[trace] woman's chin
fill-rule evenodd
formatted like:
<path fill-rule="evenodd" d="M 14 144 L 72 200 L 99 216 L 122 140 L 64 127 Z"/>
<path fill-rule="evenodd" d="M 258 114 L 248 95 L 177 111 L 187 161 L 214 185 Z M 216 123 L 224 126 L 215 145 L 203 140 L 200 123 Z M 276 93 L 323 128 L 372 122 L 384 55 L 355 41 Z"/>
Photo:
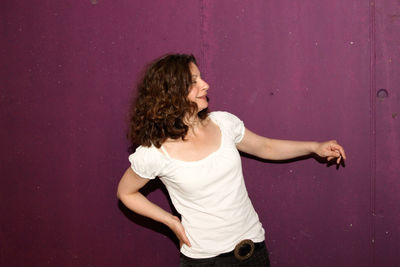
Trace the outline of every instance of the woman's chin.
<path fill-rule="evenodd" d="M 208 108 L 208 101 L 204 100 L 204 101 L 199 102 L 201 103 L 196 103 L 199 111 L 203 110 L 204 109 Z"/>
<path fill-rule="evenodd" d="M 209 105 L 203 105 L 205 104 L 201 105 L 198 105 L 198 110 L 199 112 L 209 107 L 207 106 Z"/>

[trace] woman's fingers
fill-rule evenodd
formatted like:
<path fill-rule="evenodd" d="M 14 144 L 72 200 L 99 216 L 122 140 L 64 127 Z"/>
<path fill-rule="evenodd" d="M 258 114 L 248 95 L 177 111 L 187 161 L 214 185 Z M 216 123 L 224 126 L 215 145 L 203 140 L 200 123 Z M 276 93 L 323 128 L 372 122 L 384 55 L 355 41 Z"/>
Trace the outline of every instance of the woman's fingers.
<path fill-rule="evenodd" d="M 181 222 L 178 217 L 174 216 L 175 223 L 175 227 L 171 230 L 173 230 L 175 234 L 178 238 L 180 242 L 180 247 L 184 244 L 185 244 L 190 247 L 191 247 L 190 241 L 189 240 L 186 235 L 183 225 L 182 226 Z"/>
<path fill-rule="evenodd" d="M 191 246 L 190 242 L 187 237 L 182 225 L 180 223 L 180 228 L 178 232 L 178 237 L 182 243 L 183 243 L 190 247 Z"/>
<path fill-rule="evenodd" d="M 334 159 L 336 159 L 336 164 L 340 164 L 341 161 L 346 159 L 346 155 L 344 150 L 342 146 L 339 145 L 336 141 L 337 140 L 332 140 L 324 143 L 322 143 L 321 148 L 322 146 L 324 151 L 325 151 L 323 156 L 327 157 L 327 160 L 330 161 Z"/>
<path fill-rule="evenodd" d="M 344 158 L 342 159 L 346 159 L 346 155 L 344 150 L 343 147 L 336 143 L 333 143 L 332 145 L 332 149 L 336 151 L 336 152 L 340 154 L 338 155 Z"/>
<path fill-rule="evenodd" d="M 190 247 L 191 247 L 191 246 L 190 242 L 185 233 L 183 233 L 182 237 L 181 235 L 182 241 L 183 243 Z"/>

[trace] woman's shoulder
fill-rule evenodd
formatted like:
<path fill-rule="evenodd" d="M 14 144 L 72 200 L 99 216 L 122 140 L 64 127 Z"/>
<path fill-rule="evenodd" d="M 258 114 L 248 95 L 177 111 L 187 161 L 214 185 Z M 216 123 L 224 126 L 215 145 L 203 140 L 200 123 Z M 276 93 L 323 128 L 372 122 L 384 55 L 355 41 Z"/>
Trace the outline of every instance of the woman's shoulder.
<path fill-rule="evenodd" d="M 225 111 L 214 111 L 209 113 L 209 117 L 214 120 L 216 120 L 219 122 L 236 122 L 241 121 L 237 116 L 229 112 Z"/>
<path fill-rule="evenodd" d="M 128 157 L 133 158 L 139 158 L 151 161 L 155 160 L 159 160 L 160 153 L 154 145 L 148 146 L 150 147 L 141 145 L 136 148 L 136 150 Z"/>
<path fill-rule="evenodd" d="M 154 149 L 155 149 L 154 145 L 149 146 L 139 145 L 137 148 L 136 146 L 135 153 L 146 153 L 146 154 L 150 153 L 154 153 Z"/>
<path fill-rule="evenodd" d="M 159 175 L 162 168 L 165 166 L 166 162 L 162 156 L 161 152 L 158 151 L 156 147 L 152 145 L 152 146 L 148 147 L 144 146 L 140 146 L 136 148 L 135 152 L 129 155 L 129 160 L 134 171 L 139 175 L 144 178 L 153 178 Z"/>
<path fill-rule="evenodd" d="M 219 125 L 226 133 L 230 135 L 236 144 L 240 142 L 242 139 L 244 135 L 245 129 L 243 121 L 241 120 L 235 115 L 231 113 L 224 111 L 214 111 L 216 112 L 211 112 L 209 115 L 211 119 Z"/>

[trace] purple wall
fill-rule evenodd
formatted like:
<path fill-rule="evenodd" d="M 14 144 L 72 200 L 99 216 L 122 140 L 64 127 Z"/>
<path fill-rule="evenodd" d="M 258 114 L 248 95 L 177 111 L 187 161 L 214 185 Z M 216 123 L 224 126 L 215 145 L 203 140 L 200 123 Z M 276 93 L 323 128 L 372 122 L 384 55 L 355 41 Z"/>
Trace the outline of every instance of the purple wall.
<path fill-rule="evenodd" d="M 400 169 L 399 165 L 400 159 L 400 41 L 400 1 L 376 1 L 376 34 L 375 38 L 376 48 L 375 86 L 377 90 L 386 89 L 389 97 L 377 99 L 373 106 L 375 114 L 373 122 L 375 133 L 371 136 L 375 138 L 375 152 L 374 156 L 375 164 L 373 170 L 375 178 L 373 185 L 372 220 L 373 224 L 375 247 L 374 253 L 377 266 L 400 266 Z"/>
<path fill-rule="evenodd" d="M 400 179 L 398 163 L 400 159 L 400 14 L 400 4 L 397 0 L 279 1 L 78 1 L 9 1 L 0 2 L 1 33 L 0 54 L 0 143 L 2 151 L 0 162 L 1 187 L 0 200 L 0 266 L 175 266 L 178 262 L 178 250 L 171 232 L 161 225 L 127 211 L 116 199 L 116 188 L 121 175 L 128 166 L 125 116 L 137 76 L 148 61 L 168 52 L 191 52 L 198 58 L 202 72 L 210 85 L 211 109 L 232 111 L 245 121 L 247 127 L 260 134 L 275 138 L 306 140 L 323 140 L 335 138 L 346 147 L 348 158 L 345 168 L 328 167 L 312 159 L 279 164 L 243 158 L 244 172 L 249 193 L 264 225 L 272 266 L 398 266 L 400 262 Z M 168 198 L 159 183 L 152 183 L 144 189 L 150 199 L 166 209 L 170 209 Z M 386 89 L 388 96 L 383 93 L 377 98 L 378 89 Z"/>

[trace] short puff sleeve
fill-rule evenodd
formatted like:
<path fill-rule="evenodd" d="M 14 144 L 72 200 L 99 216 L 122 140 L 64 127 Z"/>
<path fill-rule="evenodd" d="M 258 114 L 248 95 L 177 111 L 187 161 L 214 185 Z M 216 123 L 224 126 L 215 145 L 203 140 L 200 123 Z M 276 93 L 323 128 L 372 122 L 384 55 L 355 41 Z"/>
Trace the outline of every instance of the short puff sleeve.
<path fill-rule="evenodd" d="M 233 114 L 223 111 L 216 111 L 218 112 L 214 112 L 210 113 L 211 117 L 216 119 L 219 123 L 221 125 L 222 125 L 234 142 L 236 144 L 240 143 L 244 136 L 245 132 L 245 127 L 243 121 Z"/>
<path fill-rule="evenodd" d="M 139 175 L 140 177 L 150 179 L 154 179 L 155 177 L 160 175 L 160 172 L 163 166 L 163 162 L 159 156 L 160 153 L 153 147 L 149 147 L 139 146 L 134 153 L 129 156 L 129 160 L 131 164 L 131 167 L 135 173 Z"/>

